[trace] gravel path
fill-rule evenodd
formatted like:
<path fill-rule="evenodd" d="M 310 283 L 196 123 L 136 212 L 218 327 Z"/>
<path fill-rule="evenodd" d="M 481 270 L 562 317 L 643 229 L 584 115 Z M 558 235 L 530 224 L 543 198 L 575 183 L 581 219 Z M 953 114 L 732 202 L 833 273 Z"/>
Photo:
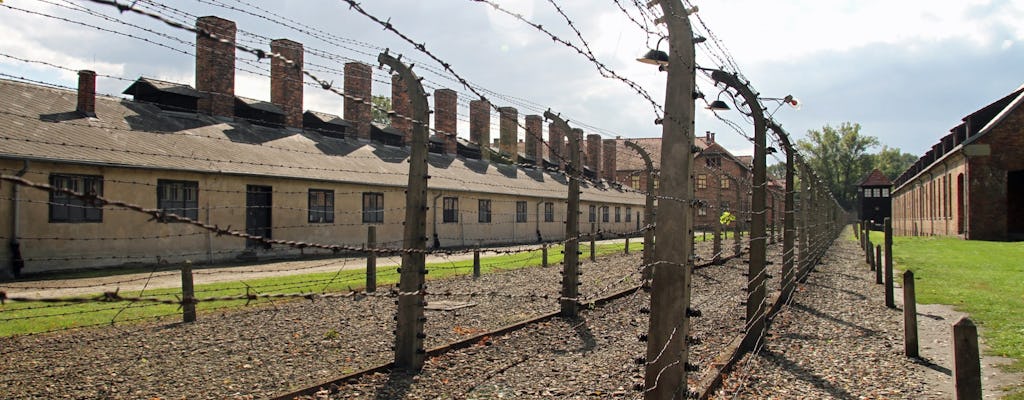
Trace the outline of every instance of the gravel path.
<path fill-rule="evenodd" d="M 263 302 L 241 310 L 201 314 L 196 324 L 166 322 L 0 339 L 0 397 L 13 399 L 64 398 L 139 399 L 247 399 L 274 396 L 392 360 L 394 297 L 373 296 L 354 299 L 320 299 L 315 301 Z M 721 398 L 949 398 L 933 370 L 902 358 L 901 312 L 885 309 L 880 288 L 862 263 L 855 243 L 840 239 L 792 302 L 776 319 L 762 353 L 742 363 L 726 382 Z M 603 306 L 583 311 L 578 319 L 557 318 L 429 359 L 418 376 L 389 373 L 364 376 L 313 397 L 340 399 L 526 398 L 638 398 L 634 385 L 642 382 L 643 372 L 635 360 L 644 355 L 646 345 L 637 339 L 647 331 L 648 294 L 640 290 Z M 561 268 L 554 266 L 490 273 L 478 279 L 461 277 L 429 282 L 429 303 L 462 302 L 473 305 L 452 311 L 427 311 L 427 347 L 435 347 L 556 310 Z M 702 340 L 691 348 L 691 362 L 702 369 L 689 377 L 692 383 L 714 371 L 707 365 L 741 331 L 746 265 L 740 258 L 723 264 L 694 271 L 693 303 L 704 315 L 693 319 L 692 335 Z M 581 292 L 592 299 L 637 285 L 639 254 L 602 257 L 596 262 L 583 262 Z M 772 290 L 778 286 L 779 245 L 769 247 Z M 710 254 L 710 244 L 700 243 L 697 254 Z M 472 296 L 442 294 L 474 292 Z"/>
<path fill-rule="evenodd" d="M 801 287 L 791 304 L 776 317 L 770 329 L 771 335 L 757 356 L 747 356 L 727 379 L 715 398 L 795 398 L 808 399 L 827 398 L 850 399 L 878 398 L 907 399 L 948 399 L 953 397 L 951 327 L 963 314 L 941 305 L 917 305 L 921 360 L 904 357 L 902 295 L 901 287 L 894 290 L 898 309 L 889 309 L 884 306 L 884 287 L 875 283 L 874 273 L 864 264 L 862 254 L 856 243 L 841 236 L 825 256 L 818 268 Z M 1000 387 L 1024 381 L 1020 374 L 1010 374 L 995 367 L 1007 360 L 984 356 L 983 361 L 983 390 L 986 399 L 1001 398 Z"/>

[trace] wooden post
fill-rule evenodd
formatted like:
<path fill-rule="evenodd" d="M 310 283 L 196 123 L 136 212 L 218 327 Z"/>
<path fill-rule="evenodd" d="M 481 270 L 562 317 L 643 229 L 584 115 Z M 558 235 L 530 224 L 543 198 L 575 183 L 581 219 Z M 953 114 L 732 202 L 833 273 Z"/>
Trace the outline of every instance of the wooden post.
<path fill-rule="evenodd" d="M 548 247 L 547 243 L 543 243 L 545 244 L 542 244 L 542 267 L 546 268 L 547 267 L 549 266 L 548 259 Z"/>
<path fill-rule="evenodd" d="M 481 275 L 480 254 L 479 243 L 474 247 L 473 260 L 473 277 L 478 279 Z"/>
<path fill-rule="evenodd" d="M 881 262 L 881 245 L 877 245 L 875 249 L 876 267 L 881 269 L 884 263 L 885 297 L 885 303 L 888 308 L 895 308 L 894 295 L 893 270 L 891 264 Z"/>
<path fill-rule="evenodd" d="M 955 396 L 956 400 L 982 400 L 982 392 L 981 373 L 977 329 L 974 323 L 966 316 L 953 325 L 954 367 Z"/>
<path fill-rule="evenodd" d="M 919 357 L 918 329 L 916 311 L 916 300 L 914 276 L 913 272 L 908 270 L 903 275 L 903 294 L 904 310 L 905 352 L 906 356 L 915 358 Z"/>
<path fill-rule="evenodd" d="M 880 270 L 880 266 L 876 261 L 873 253 L 867 250 L 867 257 L 868 255 L 867 261 L 869 266 L 869 270 L 872 271 Z M 872 248 L 872 243 L 868 241 L 865 248 Z M 880 283 L 882 282 L 877 282 Z"/>
<path fill-rule="evenodd" d="M 873 259 L 872 261 L 871 267 L 875 274 L 876 280 L 876 284 L 882 284 L 884 283 L 883 274 L 883 267 L 880 265 L 876 265 L 876 264 Z M 872 255 L 872 260 L 874 257 Z"/>
<path fill-rule="evenodd" d="M 881 268 L 883 264 L 888 278 L 885 279 L 891 279 L 893 272 L 893 259 L 892 255 L 893 249 L 891 218 L 885 218 L 884 223 L 883 232 L 885 236 L 883 239 L 885 259 L 879 261 L 879 266 Z"/>
<path fill-rule="evenodd" d="M 596 237 L 595 224 L 593 223 L 591 224 L 590 245 L 590 261 L 592 262 L 596 261 Z"/>
<path fill-rule="evenodd" d="M 630 243 L 629 236 L 626 236 L 625 239 L 624 254 L 629 254 Z"/>
<path fill-rule="evenodd" d="M 368 226 L 367 235 L 367 243 L 366 248 L 371 250 L 367 252 L 366 269 L 366 283 L 365 292 L 372 293 L 376 291 L 376 281 L 377 275 L 376 266 L 377 256 L 375 251 L 372 250 L 376 248 L 376 227 L 371 225 L 372 226 Z"/>
<path fill-rule="evenodd" d="M 408 181 L 407 186 L 403 241 L 402 265 L 400 274 L 394 363 L 396 370 L 419 371 L 423 366 L 425 354 L 424 310 L 425 300 L 424 289 L 426 270 L 425 265 L 426 225 L 428 165 L 428 133 L 426 124 L 429 116 L 426 95 L 419 79 L 410 68 L 385 51 L 377 57 L 381 65 L 388 65 L 404 84 L 412 115 L 405 116 L 417 121 L 411 124 L 411 132 Z"/>
<path fill-rule="evenodd" d="M 183 321 L 186 323 L 193 323 L 196 319 L 196 307 L 192 269 L 192 265 L 191 261 L 185 261 L 182 265 L 181 269 L 182 289 L 182 305 Z"/>

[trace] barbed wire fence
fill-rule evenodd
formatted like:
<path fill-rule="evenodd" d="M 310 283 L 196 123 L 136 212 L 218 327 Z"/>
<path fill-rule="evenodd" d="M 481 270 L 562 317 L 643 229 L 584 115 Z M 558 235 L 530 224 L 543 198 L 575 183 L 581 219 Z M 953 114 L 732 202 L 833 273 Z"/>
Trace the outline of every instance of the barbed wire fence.
<path fill-rule="evenodd" d="M 153 268 L 143 277 L 111 280 L 99 286 L 47 283 L 19 286 L 19 290 L 51 291 L 72 289 L 79 294 L 68 296 L 22 296 L 0 291 L 0 320 L 7 323 L 69 317 L 73 323 L 6 339 L 3 354 L 13 355 L 72 338 L 65 346 L 89 344 L 112 339 L 152 340 L 171 324 L 136 324 L 144 320 L 177 318 L 189 307 L 199 307 L 201 323 L 221 319 L 254 324 L 239 338 L 253 346 L 279 345 L 287 350 L 288 335 L 271 340 L 254 333 L 292 324 L 289 313 L 297 304 L 314 309 L 317 315 L 330 315 L 334 324 L 314 323 L 292 339 L 318 340 L 334 347 L 339 339 L 353 339 L 340 355 L 348 369 L 356 370 L 387 362 L 392 343 L 379 335 L 395 327 L 390 317 L 399 317 L 391 302 L 407 296 L 422 296 L 421 308 L 433 311 L 418 339 L 436 346 L 481 336 L 511 323 L 538 319 L 555 311 L 560 301 L 588 304 L 618 293 L 640 297 L 651 281 L 643 272 L 659 263 L 652 260 L 637 260 L 638 256 L 613 256 L 614 262 L 582 262 L 579 295 L 567 298 L 556 271 L 514 277 L 474 291 L 473 282 L 497 281 L 500 274 L 483 274 L 472 280 L 479 269 L 499 270 L 552 263 L 547 254 L 570 242 L 595 240 L 600 222 L 609 223 L 607 207 L 579 222 L 578 233 L 560 240 L 541 240 L 541 246 L 441 248 L 409 248 L 406 243 L 356 239 L 343 242 L 274 239 L 113 198 L 94 192 L 81 192 L 28 179 L 6 170 L 0 180 L 13 185 L 77 199 L 84 206 L 144 217 L 144 224 L 175 227 L 153 235 L 128 237 L 113 233 L 94 237 L 48 236 L 20 238 L 43 243 L 73 240 L 119 243 L 178 240 L 191 236 L 229 237 L 298 251 L 319 250 L 328 258 L 272 271 L 296 274 L 312 269 L 330 271 L 285 282 L 243 280 L 219 285 L 202 285 L 189 295 L 180 288 L 148 288 L 154 278 L 179 272 Z M 691 231 L 689 244 L 703 262 L 697 263 L 694 290 L 703 293 L 688 314 L 695 318 L 689 327 L 692 357 L 684 367 L 702 380 L 719 379 L 724 367 L 716 362 L 741 342 L 753 342 L 754 352 L 766 339 L 766 329 L 755 327 L 745 314 L 752 290 L 766 290 L 768 295 L 756 300 L 756 315 L 772 315 L 816 264 L 840 228 L 835 201 L 789 142 L 788 135 L 775 125 L 776 143 L 787 155 L 787 167 L 793 175 L 786 180 L 783 243 L 768 254 L 768 268 L 752 273 L 743 270 L 742 245 L 770 239 L 766 236 L 740 238 L 739 222 L 734 237 L 738 246 L 729 257 L 721 246 L 696 245 Z M 422 270 L 437 275 L 455 274 L 459 277 L 431 282 L 416 290 L 402 291 L 392 288 L 369 291 L 367 283 L 390 285 L 399 282 L 400 268 L 369 269 L 366 260 L 393 259 L 410 254 L 432 256 L 442 261 Z M 661 201 L 683 202 L 714 215 L 727 209 L 736 213 L 741 222 L 766 211 L 726 207 L 716 200 L 675 198 L 637 187 L 625 190 Z M 142 369 L 160 350 L 144 350 L 127 355 L 118 365 L 105 365 L 102 359 L 72 367 L 124 373 Z M 558 9 L 584 45 L 562 42 L 593 61 L 609 77 L 621 78 L 596 59 L 571 19 Z M 104 255 L 40 255 L 25 261 L 70 263 L 108 259 Z M 657 228 L 645 219 L 637 229 L 604 229 L 599 232 L 607 237 L 635 237 Z M 481 98 L 485 95 L 415 41 L 403 36 Z M 734 180 L 737 201 L 747 201 L 754 191 L 767 189 L 746 180 Z M 267 269 L 247 267 L 221 271 L 193 270 L 190 276 L 261 273 Z M 467 258 L 480 252 L 507 256 L 495 262 L 467 265 Z M 243 363 L 227 373 L 270 369 L 265 359 Z M 566 155 L 566 179 L 583 181 L 582 170 Z M 489 217 L 515 224 L 516 212 L 488 213 Z M 644 10 L 629 18 L 639 25 L 655 25 Z M 152 255 L 118 255 L 110 260 L 152 260 Z M 291 206 L 272 206 L 282 212 L 309 213 L 311 209 Z M 117 389 L 118 378 L 111 378 L 94 394 Z M 326 89 L 350 99 L 353 95 L 334 90 L 310 73 L 302 71 Z M 79 341 L 70 330 L 82 330 L 99 334 Z M 93 0 L 128 12 L 136 9 L 116 2 Z M 203 34 L 201 30 L 164 18 L 169 25 Z M 152 182 L 116 181 L 106 181 L 131 186 L 152 186 Z M 399 115 L 418 126 L 430 128 L 424 119 Z M 708 174 L 723 176 L 730 172 L 708 164 Z M 251 206 L 222 205 L 224 210 L 246 212 Z M 234 44 L 240 50 L 271 57 L 276 55 Z M 49 206 L 56 202 L 18 199 L 30 205 Z M 142 284 L 138 292 L 121 292 L 118 287 Z M 306 191 L 283 191 L 274 194 L 305 197 Z M 190 258 L 213 253 L 198 251 L 174 256 Z M 357 11 L 382 23 L 353 2 L 346 2 Z M 370 324 L 343 323 L 355 318 L 368 318 Z M 187 345 L 180 351 L 200 353 L 198 345 Z M 519 241 L 514 237 L 493 238 L 495 243 Z M 316 372 L 313 376 L 321 382 L 333 374 Z M 638 369 L 658 361 L 638 359 Z M 273 226 L 275 230 L 301 229 L 301 226 Z M 241 313 L 232 309 L 248 305 L 254 311 Z M 396 207 L 384 211 L 402 214 L 408 208 Z M 309 371 L 325 366 L 307 360 Z M 142 378 L 156 378 L 154 372 L 141 371 Z M 637 396 L 653 389 L 640 384 Z M 364 223 L 334 222 L 360 228 Z M 344 311 L 344 316 L 329 312 L 336 307 Z M 163 18 L 152 11 L 144 12 L 148 17 Z M 360 353 L 356 346 L 375 349 Z M 359 197 L 361 191 L 341 194 Z M 402 36 L 393 25 L 385 27 Z M 664 351 L 657 358 L 674 356 Z"/>

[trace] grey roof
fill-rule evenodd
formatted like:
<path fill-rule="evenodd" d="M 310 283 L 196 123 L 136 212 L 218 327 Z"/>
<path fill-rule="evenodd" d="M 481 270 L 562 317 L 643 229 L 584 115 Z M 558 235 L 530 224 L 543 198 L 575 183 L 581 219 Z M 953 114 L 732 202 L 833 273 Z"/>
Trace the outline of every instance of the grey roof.
<path fill-rule="evenodd" d="M 235 96 L 236 100 L 246 105 L 251 108 L 262 111 L 280 115 L 284 115 L 285 113 L 281 107 L 274 103 L 255 99 L 238 96 Z"/>
<path fill-rule="evenodd" d="M 141 86 L 145 85 L 156 91 L 176 94 L 199 98 L 203 98 L 207 97 L 201 92 L 189 85 L 159 80 L 151 78 L 140 77 L 122 93 L 135 96 Z"/>
<path fill-rule="evenodd" d="M 153 105 L 99 95 L 96 100 L 96 118 L 87 118 L 76 111 L 77 95 L 74 91 L 51 88 L 0 79 L 0 158 L 23 159 L 138 168 L 277 177 L 383 186 L 406 187 L 409 149 L 350 139 L 325 137 L 316 132 L 279 129 L 256 125 L 240 120 L 228 121 L 207 115 L 164 111 Z M 567 196 L 565 175 L 440 154 L 429 154 L 430 189 L 436 190 L 469 191 L 558 199 Z M 585 182 L 582 196 L 583 200 L 636 204 L 644 204 L 644 197 L 636 193 L 597 187 Z"/>
<path fill-rule="evenodd" d="M 311 110 L 307 110 L 304 114 L 310 115 L 318 119 L 323 123 L 345 127 L 353 127 L 352 123 L 336 115 Z"/>

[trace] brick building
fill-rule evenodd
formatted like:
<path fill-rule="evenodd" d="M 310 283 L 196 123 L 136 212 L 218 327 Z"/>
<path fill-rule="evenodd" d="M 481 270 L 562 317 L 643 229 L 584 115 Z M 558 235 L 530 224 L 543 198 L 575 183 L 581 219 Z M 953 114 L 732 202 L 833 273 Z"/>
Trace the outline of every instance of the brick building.
<path fill-rule="evenodd" d="M 1006 96 L 969 114 L 955 127 L 916 162 L 895 180 L 892 195 L 894 232 L 899 235 L 927 235 L 958 236 L 966 239 L 985 240 L 1024 240 L 1024 106 L 1024 85 Z"/>
<path fill-rule="evenodd" d="M 696 198 L 702 201 L 703 206 L 697 209 L 694 224 L 694 228 L 711 230 L 723 211 L 729 211 L 737 214 L 741 224 L 745 224 L 749 217 L 751 196 L 750 187 L 752 156 L 736 156 L 715 141 L 715 133 L 707 132 L 705 136 L 695 138 L 696 151 L 693 166 L 693 185 Z M 637 139 L 617 139 L 617 157 L 616 181 L 641 191 L 646 189 L 646 175 L 643 161 L 635 151 L 625 146 L 626 140 L 636 143 L 650 154 L 656 171 L 660 168 L 661 138 L 639 138 Z M 767 200 L 769 229 L 773 221 L 781 220 L 782 211 L 784 183 L 769 178 Z"/>

